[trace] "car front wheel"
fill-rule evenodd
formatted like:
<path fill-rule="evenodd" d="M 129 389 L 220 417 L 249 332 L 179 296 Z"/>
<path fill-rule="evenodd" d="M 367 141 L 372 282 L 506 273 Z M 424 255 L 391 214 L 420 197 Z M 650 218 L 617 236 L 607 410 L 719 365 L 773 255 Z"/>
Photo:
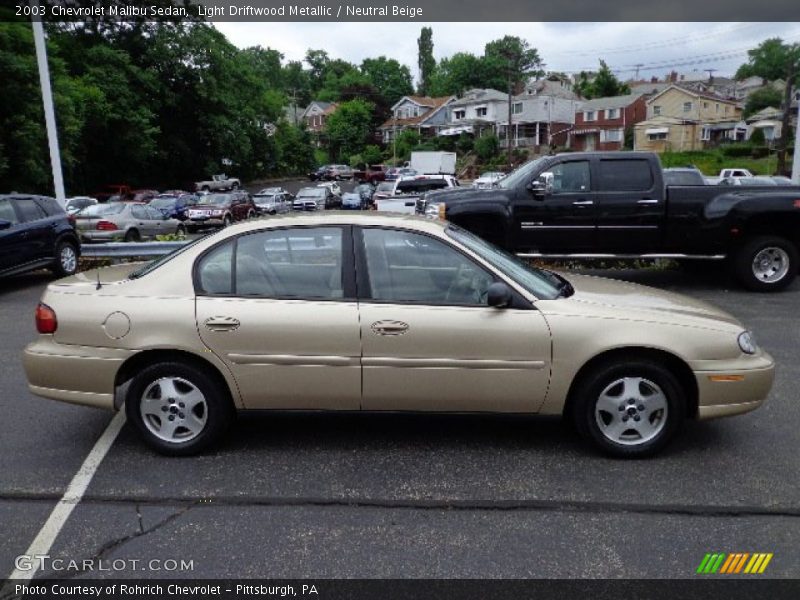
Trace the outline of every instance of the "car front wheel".
<path fill-rule="evenodd" d="M 195 367 L 176 362 L 167 362 L 150 366 L 135 376 L 129 388 L 126 400 L 126 414 L 148 445 L 164 455 L 182 456 L 196 454 L 219 440 L 232 422 L 235 412 L 228 396 L 216 381 Z"/>
<path fill-rule="evenodd" d="M 52 267 L 52 270 L 56 276 L 62 277 L 71 276 L 77 272 L 78 264 L 78 253 L 75 245 L 68 241 L 62 241 L 57 244 L 55 252 L 55 260 Z"/>
<path fill-rule="evenodd" d="M 680 427 L 685 415 L 686 399 L 684 390 L 678 380 L 669 370 L 653 361 L 632 361 L 608 363 L 592 370 L 577 386 L 573 416 L 578 431 L 603 451 L 613 456 L 634 458 L 652 455 L 664 447 Z"/>

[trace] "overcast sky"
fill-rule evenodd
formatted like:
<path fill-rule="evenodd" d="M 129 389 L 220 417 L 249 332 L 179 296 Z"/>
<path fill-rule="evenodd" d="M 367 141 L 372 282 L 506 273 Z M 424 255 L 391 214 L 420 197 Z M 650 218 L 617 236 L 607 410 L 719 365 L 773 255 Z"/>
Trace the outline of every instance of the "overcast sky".
<path fill-rule="evenodd" d="M 261 45 L 277 49 L 289 60 L 302 60 L 308 48 L 325 49 L 331 56 L 359 64 L 363 58 L 384 55 L 408 65 L 416 79 L 417 41 L 421 27 L 428 25 L 433 28 L 434 54 L 437 60 L 460 51 L 482 54 L 485 43 L 508 34 L 522 37 L 538 50 L 548 70 L 571 72 L 596 68 L 601 57 L 625 80 L 634 76 L 636 64 L 641 64 L 640 77 L 661 76 L 673 69 L 683 73 L 717 68 L 715 75 L 731 75 L 747 57 L 745 52 L 767 38 L 778 36 L 787 41 L 800 42 L 800 23 L 431 23 L 246 23 L 220 22 L 215 25 L 238 47 Z"/>

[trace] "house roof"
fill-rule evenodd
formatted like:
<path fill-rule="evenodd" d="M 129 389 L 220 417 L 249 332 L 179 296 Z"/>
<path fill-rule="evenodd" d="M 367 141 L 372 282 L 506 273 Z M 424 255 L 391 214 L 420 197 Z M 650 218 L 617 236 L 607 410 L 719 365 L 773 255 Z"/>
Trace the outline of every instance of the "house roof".
<path fill-rule="evenodd" d="M 666 82 L 631 82 L 629 86 L 633 94 L 642 94 L 649 95 L 658 94 L 673 84 Z"/>
<path fill-rule="evenodd" d="M 409 99 L 413 102 L 421 106 L 430 108 L 421 115 L 415 117 L 401 118 L 397 118 L 391 117 L 380 126 L 379 129 L 390 129 L 395 127 L 399 127 L 422 124 L 426 120 L 432 116 L 447 104 L 454 100 L 454 96 L 439 97 L 435 98 L 414 96 L 405 96 L 393 106 L 393 109 L 403 102 L 404 99 Z"/>
<path fill-rule="evenodd" d="M 310 109 L 315 105 L 319 108 L 324 112 L 334 103 L 322 101 L 314 100 L 309 103 L 309 104 L 302 112 L 302 116 L 305 117 Z"/>
<path fill-rule="evenodd" d="M 763 120 L 780 120 L 783 116 L 783 112 L 781 109 L 773 107 L 767 107 L 749 116 L 746 120 L 748 123 Z"/>
<path fill-rule="evenodd" d="M 589 110 L 614 109 L 627 107 L 643 96 L 640 92 L 639 94 L 633 94 L 592 99 L 592 100 L 582 101 L 579 111 Z"/>
<path fill-rule="evenodd" d="M 545 78 L 529 82 L 525 85 L 523 93 L 519 96 L 525 95 L 530 96 L 540 95 L 553 96 L 569 99 L 575 99 L 579 96 L 573 91 L 571 82 L 567 80 Z"/>
<path fill-rule="evenodd" d="M 674 89 L 697 98 L 703 98 L 733 105 L 737 104 L 734 100 L 730 100 L 721 96 L 708 92 L 703 92 L 685 87 L 678 84 L 671 84 L 671 85 L 648 100 L 648 104 L 654 102 L 659 97 L 671 90 Z"/>
<path fill-rule="evenodd" d="M 507 102 L 508 99 L 508 95 L 497 90 L 491 89 L 484 89 L 474 88 L 466 91 L 462 97 L 451 103 L 451 106 L 465 106 L 473 104 L 478 104 L 490 101 L 498 101 Z"/>

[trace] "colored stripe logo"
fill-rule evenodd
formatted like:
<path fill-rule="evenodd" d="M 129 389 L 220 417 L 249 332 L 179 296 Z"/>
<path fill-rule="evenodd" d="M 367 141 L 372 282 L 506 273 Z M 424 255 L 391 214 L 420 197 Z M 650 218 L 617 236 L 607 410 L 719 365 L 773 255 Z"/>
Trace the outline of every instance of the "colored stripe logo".
<path fill-rule="evenodd" d="M 767 566 L 773 557 L 773 553 L 706 553 L 696 571 L 697 574 L 763 574 Z"/>

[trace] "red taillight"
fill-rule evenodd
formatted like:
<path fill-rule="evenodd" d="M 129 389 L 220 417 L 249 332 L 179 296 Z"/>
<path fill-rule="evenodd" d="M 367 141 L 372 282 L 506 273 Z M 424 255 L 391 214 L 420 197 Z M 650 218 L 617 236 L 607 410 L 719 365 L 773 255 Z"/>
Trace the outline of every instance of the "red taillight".
<path fill-rule="evenodd" d="M 43 303 L 39 303 L 35 313 L 35 318 L 37 331 L 42 334 L 51 334 L 56 332 L 58 324 L 56 315 L 52 308 Z"/>
<path fill-rule="evenodd" d="M 76 219 L 74 215 L 68 215 L 67 219 L 68 219 L 69 224 L 74 228 L 76 227 Z"/>
<path fill-rule="evenodd" d="M 101 230 L 108 231 L 118 230 L 117 225 L 112 222 L 104 220 L 102 220 L 97 223 L 96 228 L 97 230 Z"/>

